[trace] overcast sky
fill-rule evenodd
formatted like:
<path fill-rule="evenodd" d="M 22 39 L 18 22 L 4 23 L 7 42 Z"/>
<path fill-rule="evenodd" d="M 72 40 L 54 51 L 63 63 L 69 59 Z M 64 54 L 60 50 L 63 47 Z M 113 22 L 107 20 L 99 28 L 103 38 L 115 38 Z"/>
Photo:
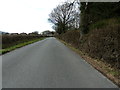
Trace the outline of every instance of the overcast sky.
<path fill-rule="evenodd" d="M 49 16 L 48 16 L 53 9 L 54 8 L 60 3 L 66 1 L 64 0 L 0 0 L 0 31 L 2 31 L 12 33 L 23 33 L 21 32 L 29 33 L 34 31 L 38 31 L 41 32 L 45 30 L 52 30 L 52 26 L 48 21 Z"/>

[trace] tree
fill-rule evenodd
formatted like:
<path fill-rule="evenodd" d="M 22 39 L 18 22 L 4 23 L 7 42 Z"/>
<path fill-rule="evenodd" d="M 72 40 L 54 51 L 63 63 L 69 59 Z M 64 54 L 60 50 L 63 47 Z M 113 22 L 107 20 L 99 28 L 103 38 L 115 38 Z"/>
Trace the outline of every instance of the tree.
<path fill-rule="evenodd" d="M 67 30 L 68 30 L 71 24 L 72 23 L 76 20 L 75 19 L 74 15 L 76 15 L 76 11 L 77 11 L 74 6 L 73 4 L 75 3 L 65 2 L 64 4 L 60 5 L 59 5 L 50 13 L 49 18 L 48 20 L 55 25 L 52 27 L 55 29 L 57 33 L 62 34 L 60 33 L 65 33 L 66 31 Z"/>
<path fill-rule="evenodd" d="M 38 31 L 34 31 L 33 33 L 32 31 L 32 34 L 37 35 L 39 35 L 39 32 Z"/>
<path fill-rule="evenodd" d="M 81 19 L 81 28 L 83 33 L 87 33 L 89 31 L 89 27 L 90 25 L 95 23 L 100 20 L 111 18 L 115 17 L 119 17 L 120 15 L 120 11 L 119 13 L 120 9 L 120 2 L 87 2 L 89 3 L 85 2 L 81 2 L 80 4 L 80 8 L 81 14 L 80 13 Z"/>

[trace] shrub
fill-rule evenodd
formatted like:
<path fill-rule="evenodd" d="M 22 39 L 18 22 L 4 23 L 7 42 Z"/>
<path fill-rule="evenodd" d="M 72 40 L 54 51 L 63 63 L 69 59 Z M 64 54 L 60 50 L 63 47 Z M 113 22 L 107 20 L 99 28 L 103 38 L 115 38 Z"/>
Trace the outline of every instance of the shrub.
<path fill-rule="evenodd" d="M 42 37 L 38 35 L 2 35 L 2 49 L 7 48 L 11 46 L 16 45 L 20 43 L 21 43 L 31 40 L 36 39 Z"/>
<path fill-rule="evenodd" d="M 71 44 L 75 47 L 80 49 L 82 51 L 86 53 L 90 56 L 94 58 L 98 58 L 97 59 L 105 61 L 111 64 L 111 65 L 120 69 L 120 49 L 118 41 L 120 40 L 120 31 L 119 33 L 120 27 L 120 18 L 114 19 L 115 18 L 107 20 L 106 20 L 98 22 L 93 25 L 94 29 L 93 27 L 87 35 L 83 35 L 83 36 L 81 40 L 82 41 L 79 41 L 80 33 L 79 31 L 74 31 L 76 30 L 66 32 L 66 33 L 59 36 L 59 38 Z"/>

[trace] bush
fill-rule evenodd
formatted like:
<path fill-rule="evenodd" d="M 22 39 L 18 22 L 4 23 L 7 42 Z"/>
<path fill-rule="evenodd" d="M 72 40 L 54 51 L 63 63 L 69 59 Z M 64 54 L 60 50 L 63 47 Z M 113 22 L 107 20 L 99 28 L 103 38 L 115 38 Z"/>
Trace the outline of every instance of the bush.
<path fill-rule="evenodd" d="M 76 47 L 79 47 L 79 40 L 80 34 L 79 30 L 71 30 L 66 33 L 59 35 L 58 38 L 63 40 Z"/>
<path fill-rule="evenodd" d="M 119 33 L 118 33 L 120 29 L 120 25 L 112 25 L 114 26 L 109 26 L 102 29 L 96 29 L 91 31 L 88 38 L 87 42 L 85 42 L 83 48 L 85 52 L 86 52 L 92 57 L 105 60 L 106 61 L 117 67 L 118 67 L 119 64 L 119 68 L 120 68 L 120 60 L 119 62 L 118 64 L 118 59 L 119 61 L 120 59 L 120 48 L 117 46 L 119 46 L 118 44 L 118 40 L 120 40 L 120 38 Z"/>
<path fill-rule="evenodd" d="M 38 35 L 2 35 L 2 49 L 4 49 L 10 47 L 14 45 L 16 45 L 20 43 L 21 43 L 35 39 L 42 37 Z"/>
<path fill-rule="evenodd" d="M 76 30 L 66 32 L 66 33 L 59 36 L 59 38 L 67 42 L 68 43 L 72 44 L 73 46 L 79 49 L 85 53 L 86 53 L 90 56 L 94 58 L 98 58 L 97 59 L 105 61 L 109 63 L 114 67 L 116 67 L 120 69 L 120 49 L 118 41 L 120 40 L 120 31 L 119 33 L 120 27 L 120 22 L 119 24 L 120 18 L 116 19 L 111 19 L 98 22 L 92 26 L 94 26 L 93 30 L 92 28 L 89 33 L 84 35 L 83 36 L 81 40 L 82 41 L 79 41 L 80 33 L 79 31 L 74 31 Z"/>

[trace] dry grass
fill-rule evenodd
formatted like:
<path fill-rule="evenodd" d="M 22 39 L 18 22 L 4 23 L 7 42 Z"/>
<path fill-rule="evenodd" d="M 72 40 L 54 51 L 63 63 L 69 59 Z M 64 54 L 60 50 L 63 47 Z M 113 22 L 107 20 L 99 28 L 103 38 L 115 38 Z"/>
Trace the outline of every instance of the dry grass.
<path fill-rule="evenodd" d="M 110 19 L 105 21 L 103 22 L 108 24 L 106 24 L 100 28 L 101 27 L 97 28 L 103 21 L 97 23 L 97 26 L 95 23 L 95 28 L 88 33 L 89 34 L 83 35 L 83 36 L 81 40 L 79 42 L 80 32 L 75 30 L 71 31 L 68 32 L 57 37 L 62 40 L 63 40 L 68 43 L 75 47 L 76 48 L 77 48 L 81 51 L 86 53 L 91 57 L 95 59 L 100 59 L 98 60 L 105 61 L 107 63 L 108 63 L 113 67 L 120 69 L 120 48 L 118 44 L 118 42 L 120 39 L 120 32 L 119 34 L 120 26 L 120 19 Z"/>
<path fill-rule="evenodd" d="M 64 42 L 64 43 L 78 53 L 89 63 L 95 68 L 106 76 L 111 80 L 116 83 L 116 84 L 120 86 L 120 49 L 119 45 L 120 37 L 120 18 L 115 19 L 113 18 L 114 19 L 105 20 L 98 22 L 97 23 L 92 25 L 90 29 L 91 29 L 88 34 L 82 36 L 81 40 L 79 42 L 80 32 L 75 30 L 67 32 L 64 34 L 58 36 L 58 38 L 66 42 Z"/>
<path fill-rule="evenodd" d="M 71 45 L 62 40 L 58 39 L 67 46 L 78 54 L 86 61 L 90 64 L 96 69 L 111 80 L 116 84 L 119 86 L 120 86 L 120 70 L 113 67 L 111 67 L 111 65 L 109 63 L 102 61 L 98 59 L 91 58 L 91 57 L 86 54 L 88 53 L 84 53 L 78 49 L 75 48 Z"/>

